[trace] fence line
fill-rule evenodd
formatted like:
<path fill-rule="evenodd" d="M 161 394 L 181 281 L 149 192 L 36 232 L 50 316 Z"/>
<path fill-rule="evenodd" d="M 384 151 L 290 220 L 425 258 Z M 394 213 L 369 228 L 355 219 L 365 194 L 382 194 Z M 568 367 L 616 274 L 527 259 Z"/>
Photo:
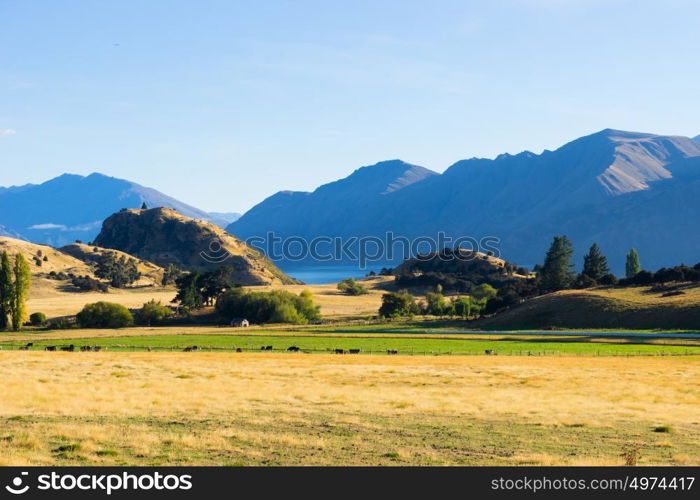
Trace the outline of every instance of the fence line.
<path fill-rule="evenodd" d="M 532 357 L 555 356 L 612 357 L 635 357 L 674 356 L 700 356 L 700 349 L 695 350 L 675 351 L 661 351 L 645 352 L 641 351 L 621 352 L 581 352 L 538 350 L 502 350 L 493 349 L 461 351 L 447 350 L 429 350 L 417 351 L 413 349 L 406 351 L 391 349 L 371 349 L 350 353 L 348 349 L 322 348 L 301 348 L 297 351 L 291 351 L 287 348 L 260 349 L 262 347 L 252 347 L 248 343 L 245 347 L 241 346 L 222 347 L 212 346 L 153 346 L 121 345 L 97 346 L 102 351 L 122 352 L 126 351 L 141 352 L 182 352 L 187 349 L 193 352 L 213 352 L 284 353 L 328 354 L 349 355 L 387 355 L 420 356 L 525 356 Z M 72 344 L 47 344 L 27 346 L 26 344 L 2 344 L 0 350 L 44 351 L 47 345 L 55 347 L 57 351 L 63 351 Z M 74 344 L 74 352 L 80 352 L 81 347 L 85 346 L 96 347 L 89 344 Z"/>

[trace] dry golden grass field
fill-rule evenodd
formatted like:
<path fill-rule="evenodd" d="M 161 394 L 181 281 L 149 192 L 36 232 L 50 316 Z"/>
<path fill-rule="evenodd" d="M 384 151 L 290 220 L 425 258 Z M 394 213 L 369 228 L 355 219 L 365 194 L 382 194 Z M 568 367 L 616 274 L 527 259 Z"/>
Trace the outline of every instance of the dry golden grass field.
<path fill-rule="evenodd" d="M 137 308 L 152 299 L 159 300 L 164 304 L 168 304 L 174 297 L 176 293 L 174 288 L 148 287 L 123 290 L 111 289 L 109 293 L 93 292 L 65 292 L 60 290 L 61 282 L 46 279 L 34 278 L 32 282 L 32 286 L 27 306 L 29 313 L 42 312 L 50 318 L 78 314 L 85 304 L 100 301 L 105 301 L 118 303 L 130 308 Z"/>
<path fill-rule="evenodd" d="M 34 277 L 27 308 L 30 313 L 40 311 L 50 317 L 66 316 L 77 314 L 85 304 L 98 301 L 106 301 L 118 303 L 131 308 L 138 308 L 151 299 L 159 300 L 164 304 L 169 304 L 176 294 L 174 287 L 146 287 L 120 290 L 112 288 L 109 293 L 91 292 L 77 293 L 73 291 L 62 291 L 60 282 Z M 351 297 L 340 293 L 335 284 L 323 285 L 277 285 L 262 287 L 251 287 L 256 290 L 282 289 L 295 293 L 308 289 L 313 293 L 315 303 L 321 306 L 321 314 L 327 318 L 354 317 L 376 315 L 381 303 L 381 296 L 385 291 L 384 287 L 390 285 L 393 280 L 391 277 L 379 277 L 362 282 L 370 289 L 367 295 Z"/>
<path fill-rule="evenodd" d="M 0 465 L 169 464 L 226 465 L 473 464 L 540 465 L 563 464 L 700 464 L 700 359 L 683 357 L 416 357 L 193 353 L 60 353 L 0 351 L 0 376 L 3 388 L 0 403 Z"/>

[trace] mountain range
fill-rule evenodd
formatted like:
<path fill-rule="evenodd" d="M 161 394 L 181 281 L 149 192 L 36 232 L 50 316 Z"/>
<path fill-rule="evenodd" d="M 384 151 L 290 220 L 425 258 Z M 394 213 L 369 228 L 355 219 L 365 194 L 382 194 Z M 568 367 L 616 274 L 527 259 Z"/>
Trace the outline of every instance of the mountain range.
<path fill-rule="evenodd" d="M 527 151 L 515 155 L 503 154 L 493 159 L 473 158 L 456 162 L 441 175 L 427 169 L 396 160 L 361 168 L 344 179 L 320 187 L 311 193 L 282 191 L 261 202 L 228 227 L 228 231 L 244 239 L 254 236 L 264 238 L 269 231 L 281 238 L 297 236 L 309 239 L 319 236 L 360 237 L 370 235 L 381 237 L 388 231 L 410 238 L 435 237 L 441 231 L 451 238 L 497 236 L 500 254 L 512 262 L 529 266 L 541 262 L 553 236 L 565 234 L 575 243 L 577 265 L 590 245 L 596 241 L 608 257 L 613 271 L 623 272 L 625 253 L 633 246 L 640 252 L 643 266 L 650 269 L 700 261 L 700 235 L 697 230 L 700 206 L 700 139 L 607 129 L 575 140 L 555 150 L 537 154 Z"/>
<path fill-rule="evenodd" d="M 236 219 L 236 214 L 210 214 L 172 198 L 154 189 L 142 186 L 133 182 L 96 173 L 86 176 L 65 174 L 38 185 L 33 184 L 0 188 L 0 235 L 26 239 L 30 241 L 59 247 L 76 240 L 91 241 L 99 232 L 105 218 L 123 208 L 140 208 L 144 202 L 149 207 L 170 207 L 189 217 L 205 220 L 224 227 Z"/>
<path fill-rule="evenodd" d="M 700 214 L 700 136 L 689 138 L 608 129 L 574 140 L 553 151 L 502 154 L 493 159 L 473 158 L 456 162 L 441 174 L 396 159 L 357 169 L 349 177 L 321 186 L 312 192 L 279 191 L 241 216 L 230 213 L 207 213 L 155 190 L 129 181 L 96 173 L 86 176 L 66 174 L 43 183 L 0 188 L 0 235 L 58 246 L 78 240 L 91 241 L 99 234 L 104 219 L 123 208 L 170 207 L 187 217 L 215 223 L 240 238 L 260 237 L 264 240 L 270 231 L 278 237 L 382 237 L 388 232 L 411 239 L 445 233 L 449 238 L 497 236 L 500 255 L 517 264 L 531 266 L 541 262 L 553 235 L 566 234 L 575 244 L 577 266 L 588 247 L 596 241 L 608 257 L 613 271 L 619 274 L 624 270 L 624 254 L 633 246 L 640 252 L 643 267 L 650 269 L 700 261 L 700 234 L 696 231 Z"/>

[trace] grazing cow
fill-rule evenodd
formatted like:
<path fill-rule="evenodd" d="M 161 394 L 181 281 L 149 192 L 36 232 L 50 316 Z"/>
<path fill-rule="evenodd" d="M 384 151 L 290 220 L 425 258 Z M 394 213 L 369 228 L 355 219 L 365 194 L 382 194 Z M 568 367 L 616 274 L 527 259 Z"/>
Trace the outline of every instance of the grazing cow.
<path fill-rule="evenodd" d="M 398 350 L 387 350 L 387 354 L 390 355 L 396 355 L 398 354 Z"/>
<path fill-rule="evenodd" d="M 56 351 L 57 349 L 57 347 L 55 346 L 46 346 L 44 350 L 47 351 Z"/>
<path fill-rule="evenodd" d="M 485 351 L 485 355 L 496 355 L 496 352 L 494 350 L 488 349 L 486 350 Z"/>
<path fill-rule="evenodd" d="M 239 353 L 243 352 L 242 349 L 243 348 L 236 348 L 236 352 Z"/>
<path fill-rule="evenodd" d="M 286 350 L 293 352 L 297 352 L 301 349 L 297 346 L 291 346 Z"/>
<path fill-rule="evenodd" d="M 94 352 L 100 352 L 102 348 L 99 346 L 94 346 L 93 349 Z"/>
<path fill-rule="evenodd" d="M 359 349 L 351 349 L 347 352 L 349 352 L 349 354 L 358 354 L 362 351 Z"/>
<path fill-rule="evenodd" d="M 347 352 L 343 349 L 336 349 L 334 350 L 335 354 L 344 354 Z"/>
<path fill-rule="evenodd" d="M 91 347 L 89 346 L 81 346 L 80 349 L 81 352 L 87 352 L 91 351 Z"/>
<path fill-rule="evenodd" d="M 31 342 L 29 343 L 27 343 L 25 347 L 30 348 L 28 347 L 32 347 L 35 345 Z"/>
<path fill-rule="evenodd" d="M 186 347 L 184 350 L 184 352 L 190 352 L 199 350 L 199 347 L 197 346 L 189 346 L 191 347 Z"/>
<path fill-rule="evenodd" d="M 72 352 L 76 351 L 75 350 L 75 346 L 72 344 L 70 345 L 61 347 L 61 351 Z"/>
<path fill-rule="evenodd" d="M 273 346 L 269 345 L 267 346 L 263 346 L 262 345 L 261 350 L 265 351 L 269 351 L 273 350 Z"/>

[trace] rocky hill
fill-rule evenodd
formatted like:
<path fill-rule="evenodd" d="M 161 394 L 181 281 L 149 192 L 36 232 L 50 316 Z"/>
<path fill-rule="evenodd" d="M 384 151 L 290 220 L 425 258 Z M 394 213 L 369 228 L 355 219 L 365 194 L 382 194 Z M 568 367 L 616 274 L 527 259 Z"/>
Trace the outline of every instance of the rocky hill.
<path fill-rule="evenodd" d="M 259 252 L 214 224 L 206 221 L 189 218 L 170 208 L 143 209 L 126 209 L 112 215 L 105 220 L 101 231 L 93 243 L 98 246 L 120 250 L 161 266 L 173 264 L 182 269 L 204 271 L 211 270 L 225 265 L 233 267 L 232 279 L 237 283 L 247 285 L 282 284 L 298 283 L 284 273 Z"/>

